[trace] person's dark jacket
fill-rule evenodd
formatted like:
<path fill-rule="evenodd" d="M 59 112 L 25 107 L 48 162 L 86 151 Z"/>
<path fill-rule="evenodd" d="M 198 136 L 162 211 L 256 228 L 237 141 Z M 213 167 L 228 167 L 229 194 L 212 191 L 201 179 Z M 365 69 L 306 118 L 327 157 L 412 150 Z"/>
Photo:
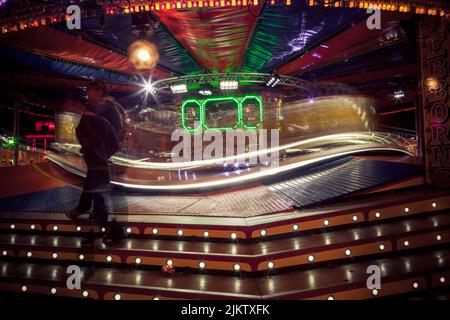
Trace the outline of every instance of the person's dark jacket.
<path fill-rule="evenodd" d="M 106 98 L 98 108 L 97 114 L 103 117 L 110 122 L 115 129 L 119 137 L 121 136 L 124 128 L 125 113 L 121 105 L 119 104 L 111 98 Z"/>
<path fill-rule="evenodd" d="M 106 119 L 99 115 L 88 113 L 82 116 L 79 124 L 76 130 L 76 134 L 82 148 L 81 148 L 80 152 L 84 154 L 89 154 L 98 158 L 107 160 L 118 151 L 119 145 L 119 138 L 114 127 Z"/>
<path fill-rule="evenodd" d="M 101 159 L 107 160 L 118 151 L 122 139 L 123 129 L 123 117 L 120 111 L 122 107 L 114 101 L 110 99 L 106 99 L 97 107 L 98 113 L 87 112 L 81 117 L 80 122 L 76 130 L 76 134 L 81 146 L 81 153 L 97 157 Z"/>

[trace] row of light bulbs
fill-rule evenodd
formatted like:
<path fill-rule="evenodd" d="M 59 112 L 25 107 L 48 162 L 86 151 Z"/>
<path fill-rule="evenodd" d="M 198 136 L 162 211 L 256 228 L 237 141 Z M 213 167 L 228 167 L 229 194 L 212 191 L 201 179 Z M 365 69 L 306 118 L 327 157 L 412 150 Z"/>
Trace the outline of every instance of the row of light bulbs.
<path fill-rule="evenodd" d="M 147 4 L 128 5 L 128 4 L 121 9 L 116 6 L 112 7 L 105 7 L 105 13 L 109 15 L 127 13 L 134 13 L 156 11 L 198 8 L 219 7 L 230 7 L 253 6 L 258 6 L 261 0 L 196 0 L 190 1 L 160 1 L 155 3 L 154 1 L 147 1 Z M 2 33 L 14 32 L 31 28 L 68 21 L 69 15 L 63 14 L 50 16 L 32 19 L 26 22 L 24 21 L 2 26 L 0 29 Z M 278 0 L 268 2 L 273 5 L 281 2 L 287 5 L 291 5 L 292 0 Z"/>
<path fill-rule="evenodd" d="M 135 13 L 146 11 L 156 11 L 171 10 L 184 9 L 216 7 L 230 7 L 253 6 L 257 6 L 262 2 L 259 0 L 188 0 L 184 1 L 161 1 L 154 3 L 150 1 L 146 4 L 133 4 L 129 6 L 127 5 L 122 8 L 117 8 L 117 6 L 106 8 L 106 14 Z M 266 2 L 271 5 L 280 4 L 291 5 L 292 0 L 271 0 Z"/>
<path fill-rule="evenodd" d="M 411 285 L 413 289 L 419 289 L 420 287 L 419 283 L 417 281 L 413 281 Z M 118 301 L 122 300 L 122 295 L 118 293 L 117 292 L 114 296 L 114 300 Z M 379 296 L 379 290 L 375 288 L 371 292 L 374 297 Z M 442 285 L 446 283 L 446 279 L 444 276 L 440 276 L 442 277 L 439 277 L 439 281 Z M 89 297 L 89 291 L 85 290 L 83 291 L 82 292 L 82 296 L 85 298 Z M 22 292 L 27 292 L 28 290 L 28 286 L 24 285 L 20 287 Z M 53 288 L 50 289 L 50 293 L 53 295 L 57 294 L 57 289 L 53 287 Z M 331 301 L 336 299 L 334 295 L 328 295 L 327 300 Z M 154 295 L 153 300 L 160 300 L 159 296 L 155 296 Z"/>
<path fill-rule="evenodd" d="M 386 11 L 398 11 L 404 13 L 409 13 L 411 12 L 416 14 L 423 15 L 442 16 L 449 15 L 449 11 L 443 8 L 435 6 L 425 5 L 425 1 L 421 4 L 412 4 L 399 1 L 376 1 L 354 0 L 343 0 L 339 1 L 333 0 L 308 0 L 309 6 L 339 7 L 343 7 L 363 9 L 376 9 Z"/>
<path fill-rule="evenodd" d="M 275 264 L 272 260 L 267 263 L 267 267 L 270 271 L 275 268 Z M 240 272 L 241 268 L 240 264 L 236 263 L 233 267 L 234 272 Z M 206 262 L 200 261 L 198 265 L 200 269 L 206 269 Z M 314 263 L 315 259 L 314 255 L 309 255 L 307 259 L 309 263 Z M 344 252 L 345 256 L 350 257 L 351 255 L 351 250 L 347 248 Z M 172 259 L 168 259 L 166 262 L 167 265 L 171 266 L 175 265 Z M 384 244 L 379 244 L 379 250 L 382 251 L 386 248 Z M 112 256 L 107 256 L 106 259 L 107 263 L 113 261 Z M 403 243 L 406 248 L 410 245 L 410 241 L 406 240 Z M 140 264 L 142 259 L 138 257 L 135 260 L 136 264 Z M 88 291 L 83 291 L 82 293 L 83 297 L 88 297 Z M 440 282 L 444 284 L 446 280 L 445 277 L 440 277 Z M 373 293 L 374 297 L 378 295 L 378 290 L 374 288 Z M 442 240 L 442 236 L 438 234 L 435 238 L 439 241 Z M 416 290 L 418 287 L 418 283 L 414 281 L 413 286 Z M 116 294 L 115 296 L 115 300 L 119 300 L 121 299 L 120 295 Z M 56 252 L 51 255 L 55 259 L 59 256 Z M 52 294 L 56 294 L 56 288 L 52 288 L 51 291 Z M 27 287 L 23 286 L 21 291 L 26 292 L 27 291 Z M 26 257 L 32 257 L 32 252 L 28 252 Z M 80 260 L 84 260 L 84 255 L 81 254 L 79 257 Z M 334 296 L 329 296 L 327 300 L 334 300 Z M 7 255 L 7 251 L 3 251 L 3 256 Z M 154 300 L 159 300 L 159 298 L 155 296 Z"/>
<path fill-rule="evenodd" d="M 419 289 L 420 286 L 418 282 L 417 281 L 413 281 L 411 285 L 413 289 Z M 373 288 L 371 292 L 374 297 L 379 296 L 379 290 L 375 288 L 374 290 Z M 446 278 L 442 276 L 441 276 L 439 280 L 440 283 L 443 284 L 446 282 Z M 329 295 L 327 298 L 327 300 L 331 301 L 336 299 L 334 295 Z"/>
<path fill-rule="evenodd" d="M 238 236 L 236 232 L 232 232 L 231 234 L 230 232 L 230 237 L 233 241 L 234 240 L 238 238 Z M 292 227 L 293 231 L 298 231 L 300 227 L 299 226 L 298 224 L 293 224 Z M 178 229 L 177 231 L 177 235 L 179 236 L 183 236 L 184 234 L 184 230 L 182 229 Z M 266 236 L 268 232 L 264 229 L 260 230 L 260 236 Z M 159 232 L 157 228 L 152 228 L 152 234 L 156 236 Z M 208 238 L 210 234 L 209 231 L 205 231 L 204 230 L 203 235 L 204 238 Z M 130 234 L 134 231 L 131 227 L 129 227 L 125 229 L 127 233 Z M 329 226 L 330 222 L 327 218 L 323 222 L 324 226 Z M 29 226 L 31 230 L 35 230 L 37 226 L 33 224 Z M 358 218 L 355 214 L 352 218 L 352 219 L 355 223 L 358 219 Z M 81 226 L 77 226 L 75 231 L 79 232 L 82 230 Z M 58 226 L 54 225 L 52 228 L 53 231 L 58 231 Z M 15 224 L 11 224 L 10 227 L 11 229 L 15 229 Z M 102 232 L 105 232 L 105 228 L 102 228 Z"/>
<path fill-rule="evenodd" d="M 118 293 L 114 295 L 114 300 L 118 301 L 122 300 L 122 296 Z M 161 299 L 157 296 L 156 296 L 151 299 L 156 301 Z"/>
<path fill-rule="evenodd" d="M 404 13 L 412 12 L 420 15 L 445 16 L 450 14 L 448 10 L 436 6 L 422 5 L 412 5 L 408 3 L 393 1 L 375 1 L 353 0 L 343 0 L 339 1 L 333 0 L 308 0 L 309 6 L 340 7 L 367 9 L 371 8 L 388 11 L 398 11 Z M 154 4 L 137 5 L 127 6 L 122 9 L 115 7 L 109 7 L 104 11 L 108 14 L 134 13 L 144 11 L 157 11 L 175 9 L 219 7 L 259 6 L 260 0 L 195 0 L 193 1 L 184 1 L 158 2 Z M 54 16 L 44 17 L 26 22 L 20 22 L 2 26 L 0 29 L 2 33 L 13 32 L 50 24 L 54 24 L 68 20 L 68 15 L 63 14 Z M 272 5 L 282 3 L 288 6 L 292 5 L 292 0 L 269 0 L 268 3 Z"/>
<path fill-rule="evenodd" d="M 206 261 L 200 261 L 197 266 L 201 269 L 206 269 Z M 344 256 L 351 257 L 352 253 L 351 249 L 348 248 L 344 250 Z M 275 265 L 274 261 L 268 261 L 267 264 L 268 269 L 274 269 Z M 240 264 L 234 264 L 233 268 L 235 272 L 242 270 Z M 312 254 L 307 257 L 308 262 L 314 262 L 316 257 Z M 113 261 L 113 256 L 109 255 L 105 257 L 105 261 L 109 263 Z M 166 260 L 166 265 L 170 266 L 174 266 L 174 261 L 171 259 Z M 404 247 L 409 247 L 411 244 L 410 240 L 404 240 L 403 243 Z M 134 262 L 138 265 L 142 263 L 142 259 L 140 257 L 136 257 Z M 385 250 L 385 244 L 381 243 L 380 242 L 379 247 L 380 252 Z M 436 240 L 439 241 L 443 240 L 443 236 L 440 234 L 436 234 Z M 58 259 L 58 254 L 59 253 L 55 252 L 51 254 L 53 259 Z M 26 255 L 29 259 L 33 256 L 32 251 L 28 251 Z M 82 254 L 79 255 L 79 260 L 84 260 L 85 256 Z M 5 249 L 2 253 L 3 256 L 7 256 L 8 253 Z"/>
<path fill-rule="evenodd" d="M 259 231 L 260 237 L 264 237 L 268 235 L 267 229 L 262 229 Z M 235 232 L 230 232 L 230 240 L 235 240 L 238 238 L 238 234 Z M 299 231 L 300 229 L 299 224 L 292 224 L 292 231 Z M 330 226 L 330 219 L 323 219 L 323 226 Z M 180 237 L 184 235 L 184 229 L 178 229 L 176 234 Z M 208 238 L 210 235 L 210 231 L 203 231 L 203 238 Z M 152 229 L 152 235 L 158 235 L 159 231 L 156 227 Z M 411 213 L 411 210 L 408 206 L 403 209 L 406 214 Z M 377 219 L 381 218 L 381 211 L 374 212 Z M 352 219 L 353 222 L 358 222 L 358 216 L 353 214 Z M 126 230 L 127 233 L 130 234 L 134 231 L 131 227 L 127 227 Z M 52 226 L 52 230 L 56 232 L 59 229 L 57 225 Z M 431 204 L 432 208 L 437 208 L 437 202 L 432 202 Z M 36 225 L 31 223 L 30 228 L 32 230 L 36 230 Z M 14 230 L 17 226 L 14 224 L 10 224 L 10 229 Z M 77 226 L 76 229 L 77 232 L 81 232 L 82 228 L 81 226 Z M 103 227 L 100 231 L 104 232 L 107 230 Z"/>
<path fill-rule="evenodd" d="M 439 279 L 439 282 L 443 284 L 446 282 L 446 278 L 442 275 Z M 268 268 L 272 270 L 275 266 L 273 262 L 268 262 Z M 240 271 L 240 267 L 239 263 L 234 265 L 234 270 L 236 271 Z M 82 296 L 84 297 L 88 297 L 90 292 L 86 291 L 86 290 L 82 292 Z M 167 265 L 173 266 L 172 265 L 174 264 L 173 260 L 170 259 L 166 261 Z M 414 289 L 418 289 L 420 285 L 416 282 L 412 283 Z M 204 262 L 200 262 L 199 267 L 203 269 L 207 266 Z M 373 292 L 372 290 L 373 296 L 377 296 L 379 292 L 376 288 Z M 22 291 L 25 292 L 29 289 L 26 285 L 22 286 Z M 121 300 L 121 298 L 120 294 L 116 294 L 115 296 L 115 300 Z M 56 294 L 57 291 L 56 288 L 52 288 L 51 291 L 52 294 Z M 314 258 L 314 256 L 310 256 L 309 258 L 310 262 L 313 262 Z M 334 300 L 334 296 L 330 295 L 332 296 L 329 296 L 328 300 Z M 346 251 L 346 255 L 350 255 L 348 249 Z M 159 300 L 159 298 L 154 296 L 154 300 Z M 381 251 L 381 247 L 380 245 L 380 249 Z"/>
<path fill-rule="evenodd" d="M 89 291 L 87 290 L 83 290 L 81 293 L 82 297 L 87 298 L 89 297 Z M 22 285 L 21 287 L 21 291 L 25 293 L 25 291 L 26 293 L 29 289 L 27 285 Z M 50 290 L 50 292 L 52 295 L 56 295 L 57 293 L 57 289 L 54 287 L 53 286 Z M 116 300 L 117 301 L 122 299 L 122 296 L 118 293 L 114 295 L 114 300 Z M 154 299 L 152 300 L 160 300 L 160 298 L 156 296 L 152 298 Z"/>
<path fill-rule="evenodd" d="M 416 280 L 412 284 L 412 288 L 415 289 L 419 289 L 420 285 Z M 122 300 L 122 298 L 121 294 L 117 293 L 114 296 L 114 300 L 118 301 Z M 83 290 L 85 291 L 82 291 L 82 295 L 85 299 L 89 296 L 89 292 L 87 290 Z M 446 283 L 446 279 L 443 275 L 439 278 L 439 282 L 442 284 Z M 373 296 L 378 296 L 379 294 L 379 290 L 377 289 L 372 289 L 372 292 L 371 290 Z M 21 288 L 22 293 L 23 292 L 27 292 L 28 291 L 28 287 L 24 284 Z M 57 293 L 57 289 L 55 288 L 51 288 L 50 292 L 53 296 Z M 331 301 L 336 299 L 334 295 L 328 295 L 327 300 Z M 156 296 L 152 298 L 154 299 L 152 300 L 160 300 L 160 298 Z"/>
<path fill-rule="evenodd" d="M 230 239 L 234 240 L 238 238 L 238 236 L 236 232 L 231 232 L 230 235 Z M 298 231 L 300 228 L 298 224 L 293 224 L 292 227 L 293 231 Z M 178 229 L 177 231 L 177 235 L 179 236 L 183 236 L 184 234 L 184 230 L 182 229 Z M 263 229 L 259 231 L 261 236 L 266 236 L 267 234 L 267 230 Z M 156 228 L 152 228 L 152 233 L 153 235 L 157 235 L 160 231 Z M 203 235 L 204 238 L 208 238 L 210 235 L 209 231 L 205 231 L 204 230 Z M 130 234 L 134 231 L 131 227 L 127 227 L 126 230 L 127 233 Z M 55 232 L 59 230 L 59 226 L 55 225 L 51 228 Z M 323 223 L 327 227 L 330 223 L 328 219 L 325 219 Z M 75 228 L 77 232 L 81 232 L 82 230 L 82 226 L 78 226 Z M 31 223 L 30 228 L 32 230 L 36 230 L 36 225 Z M 16 228 L 16 224 L 11 224 L 9 228 L 13 230 Z M 353 221 L 357 222 L 357 216 L 353 216 Z M 105 228 L 101 228 L 102 232 L 105 232 Z"/>
<path fill-rule="evenodd" d="M 27 285 L 23 285 L 22 287 L 21 285 L 21 291 L 23 292 L 27 292 L 29 288 L 28 287 Z M 57 289 L 54 287 L 50 289 L 50 293 L 53 295 L 57 294 Z M 87 290 L 83 290 L 85 291 L 82 291 L 82 295 L 83 297 L 87 297 L 89 296 L 89 292 Z"/>

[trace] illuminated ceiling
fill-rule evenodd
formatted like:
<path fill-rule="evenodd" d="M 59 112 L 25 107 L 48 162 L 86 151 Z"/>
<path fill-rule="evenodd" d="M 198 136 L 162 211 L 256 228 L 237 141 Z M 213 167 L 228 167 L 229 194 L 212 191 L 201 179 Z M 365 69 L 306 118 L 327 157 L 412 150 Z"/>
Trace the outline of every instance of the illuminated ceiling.
<path fill-rule="evenodd" d="M 397 79 L 393 85 L 408 86 L 402 82 L 410 83 L 416 74 L 413 13 L 383 12 L 383 26 L 381 30 L 368 30 L 365 25 L 366 9 L 310 7 L 307 1 L 292 1 L 292 5 L 271 5 L 262 1 L 249 7 L 224 7 L 163 10 L 152 13 L 154 24 L 144 32 L 137 30 L 130 13 L 83 18 L 81 31 L 68 31 L 63 23 L 32 28 L 0 35 L 0 57 L 2 62 L 0 85 L 9 87 L 26 86 L 31 90 L 35 87 L 66 88 L 72 84 L 77 86 L 88 77 L 100 79 L 110 83 L 114 89 L 123 92 L 132 92 L 140 77 L 128 60 L 126 50 L 133 41 L 143 38 L 157 45 L 160 56 L 159 67 L 141 76 L 155 80 L 176 76 L 226 72 L 276 72 L 283 75 L 300 76 L 313 81 L 335 81 L 351 84 L 367 93 L 388 92 L 385 79 Z M 36 82 L 36 78 L 46 80 Z"/>

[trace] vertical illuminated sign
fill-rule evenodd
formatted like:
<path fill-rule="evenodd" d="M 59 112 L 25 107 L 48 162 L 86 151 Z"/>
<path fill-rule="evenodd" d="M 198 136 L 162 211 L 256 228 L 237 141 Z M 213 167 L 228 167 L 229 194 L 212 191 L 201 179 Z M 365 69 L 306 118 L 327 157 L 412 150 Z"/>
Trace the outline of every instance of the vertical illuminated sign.
<path fill-rule="evenodd" d="M 449 92 L 450 74 L 449 70 L 450 60 L 450 45 L 449 41 L 450 33 L 448 26 L 448 20 L 440 17 L 430 17 L 421 17 L 418 21 L 420 57 L 422 102 L 419 110 L 421 118 L 423 122 L 422 144 L 428 182 L 437 187 L 450 188 L 450 109 Z"/>

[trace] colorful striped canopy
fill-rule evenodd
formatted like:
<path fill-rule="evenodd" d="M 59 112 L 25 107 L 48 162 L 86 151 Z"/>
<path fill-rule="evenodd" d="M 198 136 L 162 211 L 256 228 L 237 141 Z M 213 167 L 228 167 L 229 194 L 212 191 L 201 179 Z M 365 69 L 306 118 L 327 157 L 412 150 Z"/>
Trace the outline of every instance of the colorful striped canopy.
<path fill-rule="evenodd" d="M 356 86 L 372 79 L 378 83 L 395 76 L 401 81 L 413 77 L 415 72 L 414 27 L 412 20 L 413 13 L 384 12 L 382 30 L 369 30 L 366 25 L 367 11 L 362 9 L 310 7 L 303 1 L 293 1 L 292 6 L 274 5 L 261 1 L 257 6 L 216 7 L 212 8 L 192 8 L 188 10 L 163 10 L 150 13 L 152 23 L 143 27 L 137 26 L 132 14 L 119 14 L 85 18 L 82 21 L 82 30 L 69 31 L 64 25 L 48 25 L 0 35 L 0 57 L 7 65 L 0 72 L 5 75 L 14 73 L 8 65 L 15 64 L 20 74 L 38 74 L 47 80 L 38 85 L 58 86 L 67 85 L 67 78 L 77 82 L 90 76 L 110 83 L 125 92 L 143 78 L 161 79 L 175 76 L 205 73 L 238 72 L 261 72 L 303 77 L 309 80 L 351 82 Z M 155 44 L 159 50 L 160 60 L 158 66 L 150 72 L 141 73 L 131 64 L 127 56 L 127 47 L 137 39 L 144 39 Z M 22 78 L 17 75 L 9 78 L 10 85 Z"/>

